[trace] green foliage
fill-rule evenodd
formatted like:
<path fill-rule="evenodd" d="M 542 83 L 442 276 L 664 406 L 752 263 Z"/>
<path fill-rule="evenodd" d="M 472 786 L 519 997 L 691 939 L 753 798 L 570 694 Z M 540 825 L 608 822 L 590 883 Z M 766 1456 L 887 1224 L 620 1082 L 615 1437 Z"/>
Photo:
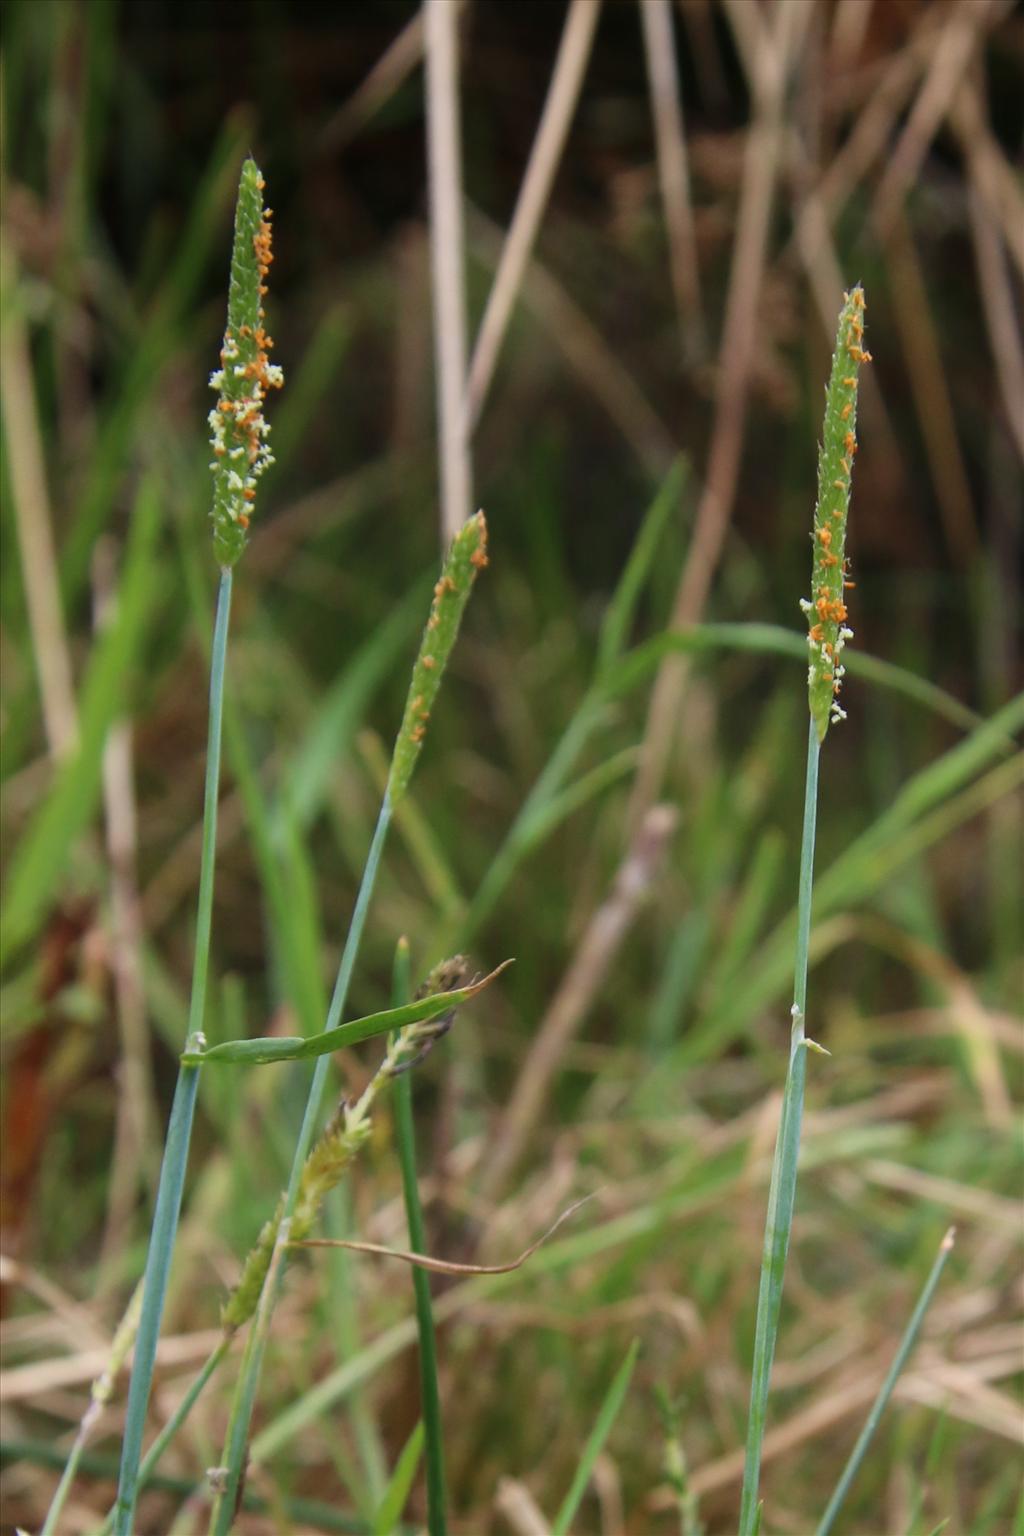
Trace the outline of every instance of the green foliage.
<path fill-rule="evenodd" d="M 634 1340 L 607 1391 L 590 1435 L 585 1444 L 570 1488 L 552 1523 L 552 1536 L 568 1536 L 596 1462 L 621 1410 L 626 1397 L 640 1348 L 639 1340 Z"/>
<path fill-rule="evenodd" d="M 318 1057 L 395 1030 L 410 1029 L 405 1048 L 410 1055 L 418 1051 L 431 1036 L 430 1030 L 414 1029 L 453 1011 L 473 998 L 511 962 L 507 961 L 487 977 L 464 987 L 426 996 L 408 1004 L 325 1030 L 312 1037 L 269 1037 L 225 1041 L 208 1049 L 183 1053 L 181 1061 L 193 1065 L 213 1063 L 249 1065 Z"/>
<path fill-rule="evenodd" d="M 708 354 L 694 367 L 679 345 L 633 10 L 603 13 L 596 62 L 473 446 L 475 492 L 488 511 L 494 568 L 469 611 L 413 790 L 402 798 L 351 982 L 352 1016 L 384 1007 L 396 933 L 427 957 L 470 946 L 474 965 L 515 952 L 517 967 L 399 1090 L 413 1088 L 426 1245 L 439 1256 L 507 1255 L 578 1189 L 602 1193 L 519 1272 L 434 1286 L 451 1511 L 466 1530 L 492 1524 L 499 1477 L 519 1476 L 549 1513 L 571 1484 L 614 1365 L 641 1331 L 640 1390 L 608 1443 L 629 1518 L 675 1530 L 644 1361 L 679 1402 L 678 1439 L 692 1476 L 736 1463 L 754 1326 L 752 1280 L 767 1179 L 764 1104 L 779 1089 L 793 951 L 806 636 L 789 623 L 806 553 L 807 468 L 831 341 L 821 318 L 831 270 L 863 274 L 884 363 L 860 402 L 859 513 L 849 527 L 858 644 L 842 654 L 848 725 L 831 740 L 810 953 L 815 1033 L 834 1055 L 814 1060 L 790 1264 L 772 1421 L 784 1426 L 876 1365 L 878 1386 L 947 1221 L 962 1223 L 921 1372 L 945 1355 L 983 1387 L 985 1420 L 951 1388 L 937 1453 L 934 1412 L 896 1396 L 847 1496 L 850 1529 L 880 1529 L 894 1489 L 906 1489 L 908 1532 L 992 1536 L 1024 1527 L 1024 1504 L 1005 1454 L 1013 1363 L 999 1353 L 1019 1269 L 1019 1064 L 1009 1027 L 1021 990 L 1020 700 L 1012 701 L 1016 451 L 986 326 L 998 312 L 1000 261 L 971 261 L 974 236 L 1009 250 L 986 176 L 1012 162 L 1018 82 L 1005 18 L 978 33 L 978 58 L 885 237 L 875 200 L 914 102 L 896 103 L 890 140 L 853 177 L 838 159 L 885 79 L 910 93 L 933 47 L 927 6 L 896 43 L 824 24 L 830 76 L 808 172 L 777 182 L 746 409 L 720 413 L 744 361 L 722 348 L 736 230 L 766 181 L 727 29 L 737 8 L 716 9 L 705 70 L 675 18 L 686 95 Z M 236 580 L 206 1038 L 310 1036 L 322 1026 L 406 694 L 403 666 L 438 571 L 419 71 L 384 101 L 357 92 L 399 24 L 370 6 L 343 55 L 284 7 L 250 7 L 246 48 L 211 75 L 211 51 L 231 49 L 222 17 L 190 17 L 155 37 L 126 6 L 12 4 L 4 38 L 4 302 L 24 318 L 80 732 L 77 754 L 49 760 L 17 541 L 9 432 L 0 453 L 5 908 L 3 1006 L 6 1172 L 27 1159 L 27 1203 L 9 1227 L 24 1274 L 55 1283 L 111 1334 L 142 1263 L 155 1165 L 190 1007 L 215 571 L 209 559 L 204 384 L 222 332 L 226 231 L 248 145 L 270 169 L 287 245 L 274 272 L 273 328 L 290 382 L 273 414 L 276 457 Z M 388 1479 L 409 1471 L 419 1327 L 405 1267 L 374 1257 L 290 1252 L 287 1300 L 271 1335 L 238 1523 L 370 1532 Z M 199 1337 L 285 1183 L 309 1071 L 301 1061 L 270 1072 L 202 1072 L 165 1332 Z M 497 1212 L 478 1197 L 495 1122 L 624 860 L 633 774 L 657 669 L 683 656 L 690 682 L 664 795 L 683 811 L 671 859 L 565 1049 L 518 1179 Z M 492 7 L 463 35 L 471 315 L 481 313 L 490 255 L 475 209 L 508 210 L 540 98 L 519 86 L 554 58 L 562 10 L 540 6 L 526 33 Z M 144 1042 L 156 1086 L 130 1223 L 104 1216 L 126 1074 L 102 759 L 114 720 L 130 725 Z M 173 1360 L 160 1367 L 170 1418 L 148 1424 L 138 1529 L 166 1531 L 197 1508 L 236 1374 L 226 1343 L 194 1379 Z M 89 1389 L 74 1383 L 6 1405 L 2 1500 L 16 1522 L 40 1530 Z M 814 1528 L 858 1427 L 851 1418 L 765 1463 L 763 1529 Z M 667 633 L 716 441 L 734 431 L 735 492 L 702 624 Z M 401 1239 L 398 1105 L 375 1117 L 337 1234 Z M 11 1287 L 11 1370 L 47 1368 L 67 1318 L 22 1285 Z M 104 1429 L 79 1459 L 73 1506 L 101 1518 L 118 1468 Z M 366 1084 L 374 1044 L 317 1060 L 318 1114 Z M 95 630 L 88 587 L 98 540 L 119 557 L 112 625 Z M 786 97 L 786 132 L 799 136 L 814 48 L 804 49 Z M 707 1527 L 736 1529 L 737 1481 L 705 1496 Z M 427 1443 L 408 1497 L 408 1530 L 424 1525 Z M 980 105 L 978 152 L 957 163 L 960 115 Z M 922 303 L 895 258 L 902 241 L 921 265 Z M 600 1517 L 587 1497 L 571 1528 L 590 1536 Z M 368 1422 L 379 1441 L 377 1474 L 361 1437 Z"/>

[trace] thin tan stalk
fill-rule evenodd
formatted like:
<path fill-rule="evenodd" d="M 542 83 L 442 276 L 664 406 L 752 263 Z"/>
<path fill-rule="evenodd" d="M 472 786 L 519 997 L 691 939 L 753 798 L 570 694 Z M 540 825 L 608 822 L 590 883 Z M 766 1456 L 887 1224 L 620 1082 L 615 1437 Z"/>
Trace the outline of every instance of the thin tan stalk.
<path fill-rule="evenodd" d="M 425 0 L 427 145 L 433 296 L 435 362 L 437 379 L 442 543 L 446 548 L 471 513 L 472 483 L 468 440 L 462 408 L 466 373 L 466 332 L 461 163 L 458 85 L 458 7 L 446 0 Z"/>
<path fill-rule="evenodd" d="M 726 83 L 720 45 L 716 34 L 715 17 L 712 0 L 676 0 L 676 6 L 687 36 L 687 48 L 701 81 L 703 98 L 712 111 L 721 112 L 730 101 L 730 88 Z"/>
<path fill-rule="evenodd" d="M 33 654 L 38 672 L 43 718 L 50 755 L 57 759 L 67 756 L 77 745 L 77 717 L 69 652 L 64 624 L 40 429 L 37 413 L 26 323 L 17 300 L 17 266 L 13 254 L 5 246 L 0 253 L 4 282 L 11 295 L 0 338 L 0 397 L 16 526 Z"/>
<path fill-rule="evenodd" d="M 102 783 L 106 845 L 110 876 L 110 947 L 120 1045 L 117 1115 L 105 1228 L 101 1253 L 101 1272 L 121 1247 L 139 1186 L 145 1187 L 155 1175 L 153 1133 L 155 1122 L 153 1086 L 141 964 L 142 925 L 136 866 L 137 826 L 131 722 L 122 719 L 111 728 L 103 751 Z M 98 545 L 92 566 L 97 628 L 103 629 L 112 619 L 115 597 L 114 551 L 112 543 L 103 539 Z"/>
<path fill-rule="evenodd" d="M 528 266 L 523 285 L 523 298 L 541 323 L 547 339 L 559 348 L 585 388 L 593 395 L 653 480 L 662 480 L 679 451 L 674 438 L 620 360 L 608 346 L 600 332 L 552 274 L 535 257 Z M 469 209 L 469 230 L 474 251 L 484 263 L 497 266 L 502 246 L 500 231 L 479 210 Z"/>
<path fill-rule="evenodd" d="M 842 69 L 853 63 L 859 56 L 872 19 L 873 11 L 872 0 L 837 0 L 833 17 L 829 41 L 830 62 L 832 67 Z"/>
<path fill-rule="evenodd" d="M 960 567 L 965 569 L 977 551 L 978 535 L 972 498 L 932 313 L 911 230 L 902 208 L 896 208 L 892 216 L 887 250 L 893 291 L 899 297 L 892 309 L 900 336 L 935 495 L 940 510 L 949 550 Z"/>
<path fill-rule="evenodd" d="M 776 14 L 776 33 L 769 35 L 756 10 L 739 0 L 729 0 L 726 6 L 741 52 L 749 61 L 756 112 L 747 137 L 737 229 L 720 353 L 721 371 L 707 472 L 696 515 L 694 530 L 671 616 L 672 629 L 683 629 L 700 621 L 731 517 L 745 426 L 748 391 L 757 333 L 757 315 L 767 253 L 770 216 L 783 153 L 783 110 L 788 73 L 809 17 L 809 7 L 783 5 Z M 661 664 L 652 691 L 640 764 L 630 804 L 630 822 L 634 827 L 659 793 L 674 735 L 687 673 L 685 659 L 672 655 Z"/>
<path fill-rule="evenodd" d="M 388 101 L 419 65 L 424 51 L 424 15 L 420 10 L 405 25 L 354 92 L 328 120 L 320 132 L 318 149 L 323 153 L 333 153 L 348 144 Z"/>
<path fill-rule="evenodd" d="M 844 288 L 842 270 L 819 189 L 813 185 L 803 197 L 797 222 L 798 254 L 807 276 L 811 292 L 822 323 L 823 333 L 827 334 L 841 302 Z M 870 369 L 861 384 L 861 411 L 871 437 L 877 445 L 876 458 L 887 466 L 889 493 L 896 496 L 906 493 L 906 482 L 902 443 L 897 435 L 876 374 Z M 793 170 L 797 183 L 802 185 L 808 179 L 804 168 L 805 154 L 801 147 Z"/>
<path fill-rule="evenodd" d="M 1024 461 L 1024 356 L 1012 287 L 998 230 L 982 188 L 985 174 L 982 163 L 982 151 L 971 149 L 972 139 L 964 141 L 968 159 L 968 214 L 979 280 L 979 291 L 1007 423 L 1018 452 Z"/>
<path fill-rule="evenodd" d="M 807 200 L 785 253 L 794 245 L 808 252 L 813 238 L 832 229 L 855 188 L 888 147 L 896 124 L 922 71 L 927 68 L 942 35 L 935 19 L 936 12 L 925 15 L 906 45 L 891 58 L 866 91 L 864 103 L 852 127 L 825 170 L 816 188 L 816 201 Z M 819 208 L 824 215 L 824 223 L 816 216 Z"/>
<path fill-rule="evenodd" d="M 688 355 L 702 355 L 706 342 L 701 301 L 699 267 L 692 204 L 690 177 L 670 0 L 641 0 L 641 16 L 657 151 L 658 173 L 669 247 L 670 269 L 684 350 Z"/>
<path fill-rule="evenodd" d="M 526 1485 L 518 1479 L 503 1477 L 499 1481 L 494 1503 L 495 1511 L 502 1516 L 514 1536 L 550 1536 L 550 1526 Z"/>
<path fill-rule="evenodd" d="M 989 125 L 982 89 L 973 78 L 963 85 L 954 101 L 951 120 L 968 163 L 969 181 L 986 208 L 990 220 L 1001 232 L 1003 240 L 1020 276 L 1024 279 L 1024 201 L 1017 173 L 1007 160 Z"/>
<path fill-rule="evenodd" d="M 875 196 L 873 213 L 879 236 L 884 239 L 891 230 L 893 220 L 908 188 L 915 180 L 934 137 L 951 106 L 966 72 L 971 64 L 981 35 L 1006 8 L 999 0 L 961 0 L 952 8 L 932 58 L 929 70 L 895 148 L 891 152 Z"/>
<path fill-rule="evenodd" d="M 571 0 L 544 108 L 474 347 L 466 391 L 464 431 L 470 438 L 476 425 L 491 382 L 498 357 L 547 203 L 575 110 L 600 11 L 600 0 Z"/>
<path fill-rule="evenodd" d="M 655 879 L 678 818 L 673 807 L 658 805 L 648 812 L 617 874 L 607 898 L 591 917 L 572 961 L 537 1030 L 508 1105 L 493 1136 L 494 1151 L 485 1164 L 480 1192 L 486 1200 L 497 1202 L 531 1138 L 553 1080 L 563 1060 L 566 1049 L 576 1035 Z"/>

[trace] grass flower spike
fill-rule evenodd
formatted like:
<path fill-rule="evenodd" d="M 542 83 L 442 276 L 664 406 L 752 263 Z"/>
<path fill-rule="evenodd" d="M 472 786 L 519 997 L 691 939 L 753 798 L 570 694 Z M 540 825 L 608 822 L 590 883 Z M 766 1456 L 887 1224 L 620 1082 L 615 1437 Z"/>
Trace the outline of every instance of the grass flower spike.
<path fill-rule="evenodd" d="M 414 669 L 402 722 L 396 741 L 388 785 L 389 802 L 394 806 L 406 791 L 420 751 L 431 709 L 439 688 L 442 675 L 456 637 L 464 609 L 477 574 L 487 565 L 487 527 L 483 511 L 468 519 L 452 542 L 441 574 L 435 586 L 431 609 Z"/>
<path fill-rule="evenodd" d="M 830 379 L 827 387 L 823 437 L 819 452 L 818 494 L 813 533 L 812 597 L 800 603 L 810 622 L 808 640 L 811 656 L 808 680 L 810 708 L 820 742 L 824 740 L 830 724 L 846 717 L 837 699 L 844 671 L 840 658 L 846 643 L 854 634 L 846 624 L 845 591 L 853 584 L 848 580 L 845 543 L 854 456 L 857 450 L 856 422 L 859 365 L 872 359 L 863 348 L 864 318 L 864 292 L 858 285 L 847 296 L 840 316 Z"/>
<path fill-rule="evenodd" d="M 247 159 L 242 168 L 236 211 L 226 331 L 220 355 L 221 367 L 210 376 L 210 387 L 219 393 L 217 403 L 209 415 L 213 453 L 214 499 L 212 513 L 215 555 L 222 568 L 235 565 L 244 549 L 259 477 L 274 460 L 268 445 L 269 428 L 262 410 L 268 389 L 283 386 L 283 371 L 268 359 L 274 341 L 265 333 L 263 300 L 271 261 L 271 210 L 263 205 L 264 180 L 253 159 Z"/>
<path fill-rule="evenodd" d="M 226 330 L 221 354 L 222 368 L 210 379 L 220 398 L 209 418 L 213 429 L 214 549 L 221 568 L 211 659 L 208 734 L 201 860 L 186 1049 L 202 1047 L 211 935 L 222 729 L 233 567 L 243 551 L 258 477 L 271 461 L 261 407 L 267 390 L 283 383 L 282 371 L 267 362 L 271 343 L 264 330 L 262 300 L 271 259 L 270 212 L 263 204 L 264 180 L 251 157 L 242 165 L 236 208 Z M 144 1276 L 141 1310 L 126 1411 L 117 1499 L 111 1523 L 116 1536 L 134 1536 L 142 1445 L 156 1352 L 181 1206 L 198 1085 L 199 1064 L 181 1062 L 167 1132 Z"/>
<path fill-rule="evenodd" d="M 860 286 L 845 296 L 827 390 L 814 525 L 813 597 L 800 603 L 810 620 L 809 720 L 804 812 L 801 848 L 789 1058 L 770 1182 L 753 1349 L 751 1391 L 738 1536 L 757 1536 L 761 1526 L 759 1481 L 772 1369 L 781 1314 L 782 1293 L 794 1213 L 808 1053 L 823 1050 L 805 1031 L 820 750 L 830 724 L 844 717 L 836 699 L 843 671 L 838 659 L 851 632 L 846 626 L 844 546 L 856 428 L 856 396 L 859 364 L 871 358 L 862 348 L 864 299 Z"/>

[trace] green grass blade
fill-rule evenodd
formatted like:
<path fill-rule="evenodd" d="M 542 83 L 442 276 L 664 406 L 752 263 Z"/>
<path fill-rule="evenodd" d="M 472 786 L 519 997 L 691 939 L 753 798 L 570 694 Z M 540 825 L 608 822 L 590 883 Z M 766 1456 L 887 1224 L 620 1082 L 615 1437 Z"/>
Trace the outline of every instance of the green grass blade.
<path fill-rule="evenodd" d="M 117 1536 L 130 1536 L 137 1493 L 138 1469 L 156 1351 L 182 1197 L 199 1075 L 198 1066 L 181 1064 L 167 1134 L 145 1272 L 142 1310 L 129 1389 L 114 1529 Z M 196 1044 L 203 1024 L 211 928 L 225 670 L 232 583 L 230 570 L 223 571 L 220 582 L 211 669 L 208 740 L 200 882 L 189 1020 L 189 1043 Z"/>
<path fill-rule="evenodd" d="M 593 1429 L 586 1443 L 572 1483 L 552 1525 L 552 1536 L 566 1536 L 581 1502 L 598 1456 L 612 1428 L 624 1402 L 639 1351 L 639 1340 L 634 1340 L 612 1382 L 603 1402 Z"/>
<path fill-rule="evenodd" d="M 137 1495 L 154 1480 L 155 1469 L 164 1452 L 188 1417 L 194 1404 L 230 1349 L 233 1340 L 232 1336 L 225 1335 L 215 1347 L 153 1442 L 139 1466 L 136 1483 Z M 112 1531 L 117 1509 L 115 1504 L 93 1536 L 107 1536 Z"/>
<path fill-rule="evenodd" d="M 465 523 L 453 540 L 434 591 L 434 598 L 414 667 L 403 717 L 395 742 L 388 783 L 361 880 L 323 1033 L 339 1028 L 395 803 L 405 796 L 420 753 L 428 719 L 477 574 L 486 566 L 486 521 L 480 512 Z M 249 1429 L 265 1348 L 285 1266 L 285 1250 L 304 1167 L 320 1115 L 329 1062 L 328 1054 L 318 1056 L 296 1147 L 276 1238 L 255 1321 L 251 1327 L 232 1406 L 224 1455 L 224 1482 L 211 1514 L 210 1536 L 228 1536 L 249 1443 Z"/>
<path fill-rule="evenodd" d="M 665 529 L 671 515 L 678 510 L 687 472 L 686 460 L 680 458 L 672 466 L 644 516 L 624 569 L 609 603 L 601 626 L 596 663 L 596 677 L 601 678 L 623 653 L 642 590 L 656 559 Z"/>
<path fill-rule="evenodd" d="M 114 620 L 96 642 L 80 694 L 79 747 L 59 771 L 53 787 L 23 835 L 10 861 L 4 896 L 4 920 L 0 934 L 0 958 L 6 959 L 32 937 L 66 866 L 74 840 L 92 818 L 100 796 L 103 751 L 111 725 L 124 714 L 131 695 L 131 678 L 140 672 L 146 652 L 146 637 L 159 613 L 160 565 L 155 553 L 162 509 L 155 485 L 150 479 L 141 487 L 134 509 Z"/>
<path fill-rule="evenodd" d="M 678 653 L 702 655 L 720 650 L 776 655 L 807 665 L 807 642 L 789 629 L 764 623 L 708 623 L 677 634 L 665 632 L 634 648 L 601 679 L 600 693 L 607 697 L 621 697 L 645 681 L 667 654 Z M 932 682 L 890 662 L 850 649 L 844 652 L 844 663 L 849 674 L 901 695 L 968 732 L 983 724 L 985 720 Z"/>
<path fill-rule="evenodd" d="M 279 474 L 287 470 L 310 425 L 316 421 L 316 409 L 332 385 L 351 344 L 353 329 L 347 307 L 339 303 L 322 314 L 310 338 L 299 368 L 290 375 L 288 389 L 275 413 L 274 452 Z"/>
<path fill-rule="evenodd" d="M 377 1511 L 373 1525 L 374 1536 L 391 1536 L 407 1501 L 423 1450 L 424 1436 L 424 1427 L 421 1421 L 414 1430 L 402 1451 L 387 1489 Z"/>
<path fill-rule="evenodd" d="M 474 936 L 493 911 L 521 862 L 567 819 L 636 767 L 636 748 L 627 748 L 590 770 L 561 792 L 552 784 L 549 793 L 521 814 L 490 864 L 460 929 L 462 944 Z"/>
<path fill-rule="evenodd" d="M 418 1332 L 422 1423 L 425 1435 L 429 1536 L 446 1536 L 446 1505 L 443 1436 L 436 1344 L 429 1277 L 422 1269 L 413 1266 L 412 1273 Z M 426 1239 L 418 1186 L 412 1094 L 413 1073 L 406 1073 L 395 1080 L 393 1085 L 396 1141 L 401 1171 L 410 1250 L 426 1253 Z M 410 994 L 409 942 L 402 938 L 396 950 L 393 1001 L 399 1006 Z"/>
<path fill-rule="evenodd" d="M 262 1037 L 227 1041 L 204 1051 L 185 1051 L 181 1059 L 188 1066 L 213 1062 L 240 1064 L 256 1064 L 321 1057 L 342 1048 L 415 1023 L 428 1021 L 469 1001 L 494 980 L 512 961 L 506 961 L 487 976 L 465 987 L 431 995 L 407 1004 L 324 1030 L 314 1037 Z"/>
<path fill-rule="evenodd" d="M 907 1326 L 895 1357 L 876 1398 L 863 1428 L 817 1528 L 816 1536 L 828 1536 L 848 1491 L 859 1469 L 898 1379 L 914 1347 L 926 1313 L 931 1303 L 954 1243 L 954 1230 L 950 1229 L 943 1238 L 939 1251 Z"/>
<path fill-rule="evenodd" d="M 293 1523 L 284 1528 L 337 1533 L 341 1536 L 372 1536 L 372 1529 L 365 1520 L 338 1510 L 335 1505 L 309 1498 L 280 1496 L 273 1501 L 272 1512 Z M 60 1468 L 65 1452 L 52 1444 L 11 1438 L 0 1439 L 0 1463 L 5 1467 L 19 1461 L 47 1468 Z M 101 1453 L 87 1451 L 81 1458 L 80 1467 L 84 1474 L 109 1483 L 116 1475 L 117 1468 L 115 1459 Z M 185 1501 L 197 1491 L 194 1479 L 157 1473 L 150 1484 L 153 1488 Z M 252 1489 L 246 1489 L 241 1506 L 248 1511 L 268 1517 L 271 1512 L 270 1501 Z M 416 1536 L 415 1527 L 404 1524 L 393 1528 L 392 1536 Z M 96 1529 L 92 1536 L 102 1536 L 110 1527 L 105 1524 Z"/>
<path fill-rule="evenodd" d="M 817 921 L 851 909 L 882 888 L 886 879 L 906 860 L 920 854 L 964 821 L 1015 788 L 1020 778 L 1022 754 L 1003 763 L 972 784 L 968 781 L 995 757 L 1001 757 L 1014 732 L 1024 725 L 1024 698 L 1022 694 L 942 757 L 916 773 L 885 811 L 818 878 L 814 897 Z M 792 913 L 770 933 L 722 1002 L 680 1049 L 680 1061 L 701 1059 L 710 1048 L 719 1049 L 741 1032 L 755 1011 L 782 994 L 789 972 L 797 916 Z"/>
<path fill-rule="evenodd" d="M 226 1536 L 230 1529 L 248 1443 L 249 1430 L 261 1366 L 276 1297 L 283 1273 L 283 1251 L 280 1247 L 265 1283 L 258 1314 L 250 1329 L 231 1412 L 224 1454 L 225 1478 L 224 1488 L 215 1501 L 210 1524 L 211 1536 Z M 385 796 L 369 850 L 344 947 L 327 1020 L 327 1030 L 336 1029 L 344 1007 L 390 823 L 392 807 Z M 295 1206 L 301 1174 L 315 1132 L 328 1071 L 329 1057 L 323 1054 L 317 1060 L 294 1156 L 279 1238 L 287 1235 L 287 1227 Z"/>
<path fill-rule="evenodd" d="M 335 1456 L 357 1509 L 370 1525 L 389 1484 L 386 1456 L 374 1406 L 360 1388 L 352 1393 L 346 1406 L 354 1454 L 350 1456 L 340 1443 L 335 1446 Z M 359 1261 L 357 1254 L 339 1246 L 326 1250 L 324 1312 L 328 1314 L 334 1358 L 347 1359 L 357 1355 L 361 1347 L 361 1301 L 357 1268 Z M 353 1193 L 343 1181 L 327 1194 L 323 1203 L 324 1235 L 336 1241 L 356 1237 Z"/>
<path fill-rule="evenodd" d="M 777 828 L 769 828 L 759 839 L 742 886 L 739 891 L 729 931 L 710 969 L 706 984 L 708 997 L 716 999 L 726 994 L 756 944 L 776 890 L 785 852 L 784 838 Z"/>
<path fill-rule="evenodd" d="M 107 1363 L 101 1375 L 93 1382 L 89 1405 L 84 1414 L 46 1517 L 40 1536 L 57 1536 L 59 1520 L 68 1495 L 75 1480 L 90 1437 L 113 1393 L 115 1381 L 135 1340 L 142 1297 L 141 1283 L 134 1291 L 113 1339 Z"/>
<path fill-rule="evenodd" d="M 801 851 L 797 937 L 794 973 L 794 998 L 790 1056 L 770 1185 L 758 1300 L 750 1404 L 739 1527 L 740 1536 L 754 1536 L 758 1519 L 758 1488 L 762 1445 L 766 1427 L 768 1395 L 780 1313 L 784 1276 L 794 1209 L 807 1057 L 804 1035 L 820 745 L 814 718 L 809 725 L 805 798 Z"/>
<path fill-rule="evenodd" d="M 294 754 L 283 790 L 283 797 L 299 829 L 307 830 L 321 810 L 328 787 L 365 716 L 368 705 L 422 619 L 425 591 L 418 585 L 373 632 L 322 700 L 305 739 Z"/>

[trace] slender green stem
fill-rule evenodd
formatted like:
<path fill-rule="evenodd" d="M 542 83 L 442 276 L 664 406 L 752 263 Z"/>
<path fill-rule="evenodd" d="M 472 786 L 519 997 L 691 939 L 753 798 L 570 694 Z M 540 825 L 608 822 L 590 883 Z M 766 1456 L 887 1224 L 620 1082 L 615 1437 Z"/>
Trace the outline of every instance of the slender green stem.
<path fill-rule="evenodd" d="M 212 1351 L 173 1413 L 149 1448 L 138 1469 L 136 1484 L 138 1492 L 142 1491 L 150 1481 L 161 1457 L 187 1418 L 206 1385 L 231 1347 L 234 1335 L 225 1334 Z M 93 1536 L 108 1536 L 112 1530 L 117 1507 L 115 1504 Z"/>
<path fill-rule="evenodd" d="M 212 1536 L 225 1536 L 232 1524 L 248 1446 L 249 1428 L 267 1337 L 285 1266 L 285 1251 L 303 1169 L 320 1114 L 330 1057 L 320 1056 L 314 1070 L 302 1125 L 295 1151 L 273 1257 L 261 1297 L 259 1309 L 248 1337 L 233 1401 L 224 1452 L 224 1480 L 214 1504 L 209 1528 Z M 340 1023 L 392 814 L 390 795 L 385 794 L 365 865 L 324 1029 L 334 1029 Z"/>
<path fill-rule="evenodd" d="M 254 1492 L 247 1492 L 243 1500 L 243 1507 L 267 1518 L 272 1515 L 282 1517 L 287 1530 L 297 1529 L 339 1533 L 339 1536 L 373 1536 L 371 1525 L 363 1518 L 338 1510 L 335 1505 L 307 1498 L 277 1495 L 272 1502 Z M 53 1443 L 5 1438 L 0 1440 L 0 1464 L 6 1466 L 17 1461 L 50 1469 L 60 1469 L 65 1454 Z M 79 1467 L 86 1476 L 109 1482 L 117 1473 L 117 1459 L 92 1451 L 86 1451 Z M 152 1486 L 183 1501 L 195 1496 L 195 1484 L 192 1478 L 157 1473 L 152 1480 Z M 412 1525 L 394 1525 L 389 1536 L 417 1536 Z"/>
<path fill-rule="evenodd" d="M 57 1526 L 65 1502 L 78 1472 L 80 1462 L 93 1427 L 99 1416 L 99 1405 L 92 1403 L 83 1417 L 54 1494 L 40 1536 L 56 1536 Z"/>
<path fill-rule="evenodd" d="M 594 1427 L 584 1447 L 569 1490 L 551 1526 L 552 1536 L 568 1536 L 597 1460 L 613 1427 L 626 1396 L 639 1351 L 639 1340 L 634 1340 L 615 1376 L 603 1401 Z"/>
<path fill-rule="evenodd" d="M 52 1499 L 41 1536 L 55 1536 L 63 1507 L 77 1474 L 91 1436 L 113 1393 L 117 1377 L 136 1338 L 142 1302 L 142 1283 L 140 1279 L 112 1339 L 108 1360 L 105 1368 L 92 1384 L 89 1406 L 83 1416 L 61 1477 Z"/>
<path fill-rule="evenodd" d="M 785 1268 L 793 1216 L 802 1118 L 807 1055 L 804 1022 L 805 1018 L 820 745 L 813 717 L 809 727 L 805 799 L 802 837 L 790 1057 L 770 1185 L 758 1299 L 749 1418 L 738 1536 L 753 1536 L 758 1524 L 757 1493 L 771 1371 L 779 1320 Z"/>
<path fill-rule="evenodd" d="M 925 1315 L 933 1297 L 954 1242 L 954 1229 L 950 1228 L 945 1235 L 929 1275 L 912 1314 L 894 1359 L 839 1481 L 817 1528 L 816 1536 L 828 1536 L 845 1497 L 857 1473 L 896 1383 L 916 1342 Z"/>
<path fill-rule="evenodd" d="M 181 1203 L 198 1082 L 198 1066 L 181 1065 L 168 1127 L 146 1266 L 142 1307 L 128 1398 L 114 1526 L 115 1536 L 132 1536 L 141 1449 L 157 1345 Z M 201 1033 L 204 1015 L 211 931 L 225 669 L 232 583 L 230 568 L 221 573 L 211 661 L 210 699 L 201 865 L 187 1047 Z"/>
<path fill-rule="evenodd" d="M 414 1265 L 412 1276 L 418 1327 L 421 1410 L 424 1426 L 429 1536 L 446 1536 L 446 1505 L 443 1430 L 439 1386 L 437 1353 L 429 1277 L 425 1271 Z M 393 1080 L 396 1139 L 402 1177 L 410 1250 L 426 1253 L 425 1229 L 418 1188 L 412 1096 L 413 1073 L 406 1073 Z M 408 1002 L 411 994 L 409 946 L 407 940 L 401 939 L 396 952 L 392 1003 L 397 1007 Z"/>

